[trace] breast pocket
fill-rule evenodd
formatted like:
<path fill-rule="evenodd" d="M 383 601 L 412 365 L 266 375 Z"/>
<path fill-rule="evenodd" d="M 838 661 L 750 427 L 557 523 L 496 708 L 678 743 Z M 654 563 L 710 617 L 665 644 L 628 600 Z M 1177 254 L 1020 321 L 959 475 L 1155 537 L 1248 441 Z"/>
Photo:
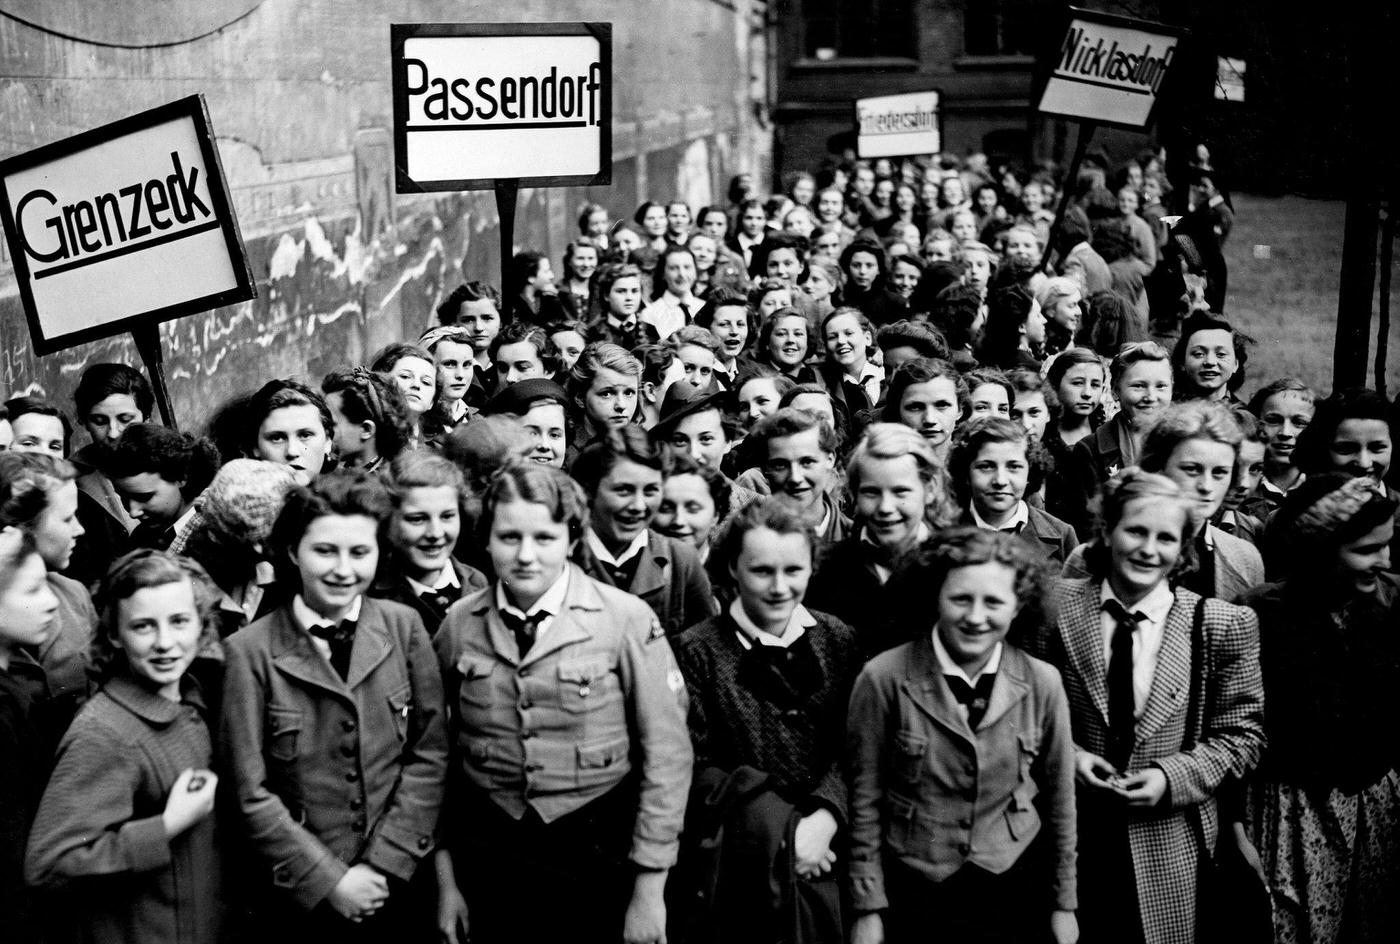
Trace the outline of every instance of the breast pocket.
<path fill-rule="evenodd" d="M 1018 793 L 1032 800 L 1040 791 L 1036 780 L 1037 762 L 1040 751 L 1041 734 L 1039 730 L 1023 730 L 1017 736 L 1019 770 L 1018 775 L 1019 784 Z"/>
<path fill-rule="evenodd" d="M 492 659 L 468 654 L 460 657 L 456 666 L 460 679 L 459 686 L 459 698 L 464 705 L 476 708 L 485 708 L 490 706 L 492 700 L 491 677 L 496 668 L 496 662 Z"/>
<path fill-rule="evenodd" d="M 265 745 L 267 754 L 270 759 L 285 764 L 293 762 L 298 758 L 300 734 L 303 728 L 303 716 L 301 712 L 293 709 L 270 705 L 267 712 Z"/>
<path fill-rule="evenodd" d="M 621 699 L 620 685 L 609 658 L 596 656 L 561 662 L 557 669 L 560 703 L 563 709 L 571 713 L 590 713 L 615 704 Z"/>
<path fill-rule="evenodd" d="M 900 730 L 896 736 L 893 762 L 895 777 L 908 784 L 916 784 L 921 776 L 929 740 L 926 736 L 912 732 Z"/>

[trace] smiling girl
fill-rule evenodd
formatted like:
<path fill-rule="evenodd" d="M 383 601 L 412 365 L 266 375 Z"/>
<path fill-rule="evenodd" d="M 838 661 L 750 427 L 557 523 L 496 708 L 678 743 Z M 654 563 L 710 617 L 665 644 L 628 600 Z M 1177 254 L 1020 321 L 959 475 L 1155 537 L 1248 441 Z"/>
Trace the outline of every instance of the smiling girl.
<path fill-rule="evenodd" d="M 223 918 L 221 852 L 213 810 L 218 779 L 213 772 L 212 708 L 188 672 L 205 646 L 217 645 L 211 616 L 217 593 L 199 565 L 160 551 L 138 550 L 115 562 L 98 593 L 103 618 L 93 645 L 95 673 L 103 685 L 65 733 L 30 838 L 25 874 L 33 887 L 60 891 L 69 919 L 83 940 L 119 942 L 173 941 L 218 942 Z"/>
<path fill-rule="evenodd" d="M 916 358 L 901 365 L 891 378 L 881 418 L 885 421 L 905 425 L 921 435 L 933 446 L 940 459 L 946 459 L 957 424 L 970 416 L 969 392 L 965 380 L 948 362 L 932 358 Z"/>
<path fill-rule="evenodd" d="M 249 841 L 252 871 L 247 878 L 255 924 L 288 936 L 375 940 L 400 931 L 412 914 L 407 887 L 433 844 L 447 765 L 441 678 L 421 618 L 406 606 L 365 597 L 380 560 L 379 525 L 391 516 L 391 500 L 378 477 L 346 472 L 291 491 L 269 541 L 295 595 L 290 602 L 225 641 L 227 665 L 220 740 L 223 766 L 232 781 L 238 829 Z"/>
<path fill-rule="evenodd" d="M 822 322 L 822 335 L 827 357 L 818 374 L 832 393 L 834 400 L 850 418 L 880 402 L 885 377 L 883 369 L 870 361 L 876 351 L 874 326 L 858 308 L 844 307 L 831 312 Z"/>
<path fill-rule="evenodd" d="M 1018 641 L 1038 628 L 1044 577 L 1039 563 L 1013 536 L 958 527 L 923 546 L 907 574 L 937 604 L 919 623 L 918 637 L 867 662 L 854 685 L 847 724 L 847 757 L 850 768 L 851 894 L 857 917 L 850 937 L 853 944 L 903 943 L 927 939 L 927 928 L 935 921 L 950 940 L 975 942 L 1047 940 L 1068 944 L 1077 941 L 1075 855 L 1074 750 L 1067 699 L 1058 671 L 1020 650 Z M 1040 834 L 1044 855 L 1026 854 Z"/>
<path fill-rule="evenodd" d="M 432 354 L 417 345 L 397 343 L 380 350 L 371 360 L 370 370 L 390 375 L 404 396 L 413 433 L 408 448 L 418 448 L 423 442 L 422 416 L 434 406 L 437 394 L 438 371 Z"/>
<path fill-rule="evenodd" d="M 789 307 L 776 310 L 765 318 L 759 333 L 757 359 L 772 366 L 798 383 L 810 383 L 816 380 L 815 370 L 805 363 L 809 353 L 809 326 L 805 317 L 795 309 Z"/>

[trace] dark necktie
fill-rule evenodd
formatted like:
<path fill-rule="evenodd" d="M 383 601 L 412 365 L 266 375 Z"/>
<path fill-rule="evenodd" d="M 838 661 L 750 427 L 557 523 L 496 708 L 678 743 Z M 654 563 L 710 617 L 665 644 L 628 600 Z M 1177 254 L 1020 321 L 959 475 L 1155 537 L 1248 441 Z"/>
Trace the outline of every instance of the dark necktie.
<path fill-rule="evenodd" d="M 1132 753 L 1135 736 L 1135 702 L 1133 668 L 1133 654 L 1134 634 L 1145 615 L 1138 612 L 1128 613 L 1118 600 L 1104 600 L 1103 608 L 1116 622 L 1111 642 L 1107 679 L 1109 702 L 1109 732 L 1107 760 L 1119 770 L 1125 770 Z"/>
<path fill-rule="evenodd" d="M 342 680 L 347 678 L 353 644 L 357 625 L 356 621 L 347 619 L 336 625 L 319 625 L 309 628 L 312 635 L 328 643 L 330 650 L 330 663 Z"/>
<path fill-rule="evenodd" d="M 527 655 L 534 643 L 539 625 L 552 615 L 546 611 L 541 610 L 523 618 L 512 612 L 501 610 L 501 617 L 506 627 L 512 631 L 516 639 L 520 658 L 522 659 Z"/>
<path fill-rule="evenodd" d="M 688 305 L 684 302 L 679 302 L 678 306 L 683 316 L 685 326 L 692 324 L 692 314 Z"/>
<path fill-rule="evenodd" d="M 986 713 L 995 679 L 995 673 L 984 673 L 978 680 L 975 686 L 969 683 L 963 678 L 952 675 L 945 675 L 945 679 L 955 699 L 968 710 L 967 718 L 969 727 L 975 730 Z"/>
<path fill-rule="evenodd" d="M 444 616 L 448 608 L 456 598 L 448 589 L 429 590 L 418 595 L 419 600 L 434 614 L 440 619 Z"/>

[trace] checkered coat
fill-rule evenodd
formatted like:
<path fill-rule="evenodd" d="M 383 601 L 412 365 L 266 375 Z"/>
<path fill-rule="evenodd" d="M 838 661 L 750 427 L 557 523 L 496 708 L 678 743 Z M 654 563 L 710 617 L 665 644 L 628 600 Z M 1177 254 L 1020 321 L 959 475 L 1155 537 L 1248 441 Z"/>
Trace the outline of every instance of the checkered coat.
<path fill-rule="evenodd" d="M 1192 944 L 1196 939 L 1196 883 L 1202 852 L 1214 848 L 1219 826 L 1215 793 L 1227 777 L 1240 777 L 1257 764 L 1264 745 L 1263 694 L 1257 617 L 1248 608 L 1208 599 L 1204 615 L 1205 665 L 1192 665 L 1191 635 L 1198 594 L 1179 588 L 1167 619 L 1148 702 L 1138 721 L 1129 772 L 1155 765 L 1167 775 L 1168 793 L 1159 808 L 1131 811 L 1128 828 L 1146 944 Z M 1086 578 L 1061 580 L 1057 590 L 1058 623 L 1026 648 L 1060 668 L 1069 699 L 1073 734 L 1077 748 L 1104 756 L 1108 749 L 1108 693 L 1101 627 L 1100 580 Z M 1104 812 L 1101 799 L 1080 791 L 1078 812 L 1081 830 L 1091 829 Z M 1188 713 L 1193 668 L 1206 674 L 1196 688 L 1204 704 Z M 1182 752 L 1188 716 L 1197 718 L 1193 749 Z M 1080 904 L 1092 908 L 1096 893 L 1081 880 Z"/>

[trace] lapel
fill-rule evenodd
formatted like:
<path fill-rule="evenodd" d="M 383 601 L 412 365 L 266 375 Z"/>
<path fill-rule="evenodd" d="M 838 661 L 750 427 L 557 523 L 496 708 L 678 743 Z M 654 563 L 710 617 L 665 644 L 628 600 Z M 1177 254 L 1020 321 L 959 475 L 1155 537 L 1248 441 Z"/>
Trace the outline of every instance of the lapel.
<path fill-rule="evenodd" d="M 1099 581 L 1093 578 L 1064 581 L 1057 627 L 1069 660 L 1082 680 L 1093 703 L 1107 725 L 1108 719 L 1108 697 L 1106 675 L 1107 668 L 1103 657 L 1100 613 L 1101 605 Z"/>
<path fill-rule="evenodd" d="M 1100 458 L 1100 465 L 1110 475 L 1117 471 L 1122 462 L 1122 453 L 1118 438 L 1118 430 L 1121 425 L 1116 418 L 1112 421 L 1102 424 L 1095 434 L 1095 446 Z"/>
<path fill-rule="evenodd" d="M 316 651 L 308 633 L 297 625 L 288 605 L 279 608 L 272 616 L 273 623 L 269 631 L 271 656 L 274 664 L 280 672 L 304 684 L 321 689 L 342 698 L 349 698 L 347 686 L 337 675 L 326 660 Z M 356 656 L 352 651 L 352 667 Z M 357 639 L 355 649 L 361 648 Z"/>
<path fill-rule="evenodd" d="M 1136 727 L 1136 740 L 1139 744 L 1148 740 L 1175 711 L 1188 696 L 1191 670 L 1191 635 L 1196 595 L 1177 589 L 1175 601 L 1168 613 L 1151 686 L 1146 704 Z"/>
<path fill-rule="evenodd" d="M 674 568 L 672 551 L 668 539 L 658 532 L 651 531 L 648 540 L 648 546 L 642 551 L 639 563 L 628 591 L 635 596 L 645 599 L 648 595 L 661 591 L 666 588 Z"/>
<path fill-rule="evenodd" d="M 582 571 L 572 566 L 561 612 L 555 616 L 542 640 L 537 641 L 520 663 L 522 666 L 538 662 L 569 645 L 591 639 L 592 635 L 585 622 L 590 618 L 585 614 L 602 612 L 603 602 L 601 596 Z M 500 617 L 493 607 L 493 616 L 500 623 Z M 502 623 L 502 632 L 506 632 Z"/>
<path fill-rule="evenodd" d="M 394 647 L 382 614 L 371 600 L 365 597 L 362 601 L 360 620 L 357 624 L 345 686 L 352 691 L 367 678 L 379 664 L 386 660 Z"/>
<path fill-rule="evenodd" d="M 1003 645 L 1001 662 L 995 677 L 987 709 L 978 727 L 979 731 L 990 727 L 1027 695 L 1031 688 L 1027 670 L 1028 666 L 1020 651 L 1009 645 Z"/>
<path fill-rule="evenodd" d="M 974 737 L 947 685 L 933 649 L 931 635 L 924 632 L 913 644 L 910 651 L 905 679 L 901 686 L 913 704 L 949 733 L 971 745 Z"/>

